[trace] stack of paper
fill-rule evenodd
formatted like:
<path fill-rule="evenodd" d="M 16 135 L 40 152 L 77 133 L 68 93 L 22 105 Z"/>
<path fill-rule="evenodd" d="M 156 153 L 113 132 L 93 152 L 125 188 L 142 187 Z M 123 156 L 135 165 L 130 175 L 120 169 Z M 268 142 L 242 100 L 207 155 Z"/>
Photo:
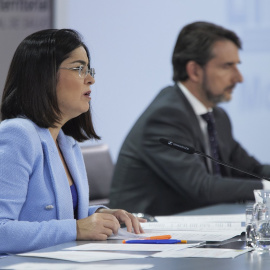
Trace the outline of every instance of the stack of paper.
<path fill-rule="evenodd" d="M 171 216 L 169 217 L 165 216 L 155 217 L 158 222 L 144 223 L 141 224 L 146 234 L 144 235 L 148 235 L 160 233 L 167 234 L 171 234 L 173 238 L 177 238 L 181 239 L 197 241 L 223 241 L 231 238 L 240 234 L 245 231 L 245 214 L 237 214 L 235 215 L 221 215 L 199 216 Z"/>

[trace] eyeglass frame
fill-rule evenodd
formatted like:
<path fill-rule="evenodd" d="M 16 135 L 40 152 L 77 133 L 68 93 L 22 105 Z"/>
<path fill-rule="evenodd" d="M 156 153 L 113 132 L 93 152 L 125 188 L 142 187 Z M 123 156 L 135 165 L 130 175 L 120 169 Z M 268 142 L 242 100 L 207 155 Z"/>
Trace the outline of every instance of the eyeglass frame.
<path fill-rule="evenodd" d="M 71 68 L 65 67 L 59 67 L 59 69 L 74 70 L 78 70 L 79 77 L 83 78 L 84 80 L 88 74 L 93 78 L 95 77 L 96 71 L 95 73 L 95 68 L 88 68 L 88 66 L 81 65 L 78 67 Z M 85 75 L 81 76 L 81 73 L 84 67 L 86 67 L 86 71 Z"/>

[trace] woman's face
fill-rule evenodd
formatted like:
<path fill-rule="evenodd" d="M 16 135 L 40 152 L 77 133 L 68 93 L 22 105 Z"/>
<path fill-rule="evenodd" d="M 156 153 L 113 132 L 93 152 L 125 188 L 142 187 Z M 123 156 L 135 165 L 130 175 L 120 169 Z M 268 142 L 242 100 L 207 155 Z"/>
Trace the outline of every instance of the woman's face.
<path fill-rule="evenodd" d="M 72 119 L 89 110 L 89 103 L 91 99 L 90 94 L 91 94 L 90 85 L 94 84 L 95 82 L 94 78 L 88 73 L 84 79 L 84 76 L 80 77 L 78 72 L 80 71 L 71 69 L 69 68 L 78 68 L 81 66 L 87 66 L 89 61 L 86 53 L 85 49 L 81 46 L 71 52 L 70 56 L 61 63 L 58 73 L 58 82 L 56 87 L 58 104 L 59 108 L 61 112 L 61 123 L 63 124 Z"/>

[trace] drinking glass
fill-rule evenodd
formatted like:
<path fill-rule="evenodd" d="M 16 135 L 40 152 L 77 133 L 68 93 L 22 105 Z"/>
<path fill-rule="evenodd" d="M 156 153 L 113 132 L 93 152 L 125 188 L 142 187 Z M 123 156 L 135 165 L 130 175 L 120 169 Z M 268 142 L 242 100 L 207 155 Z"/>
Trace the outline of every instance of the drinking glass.
<path fill-rule="evenodd" d="M 253 215 L 253 206 L 247 206 L 245 214 L 246 214 L 246 247 L 255 247 L 256 240 L 255 235 L 255 230 L 253 222 L 254 222 Z"/>
<path fill-rule="evenodd" d="M 254 204 L 253 211 L 253 222 L 255 237 L 255 246 L 257 249 L 264 250 L 270 250 L 270 190 L 254 190 L 255 199 L 256 203 Z"/>

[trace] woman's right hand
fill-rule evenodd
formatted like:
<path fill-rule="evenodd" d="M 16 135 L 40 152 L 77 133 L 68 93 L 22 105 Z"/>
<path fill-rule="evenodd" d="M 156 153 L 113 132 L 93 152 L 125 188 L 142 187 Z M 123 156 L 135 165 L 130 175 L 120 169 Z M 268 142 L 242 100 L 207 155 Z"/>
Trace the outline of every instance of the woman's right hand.
<path fill-rule="evenodd" d="M 110 214 L 102 213 L 95 213 L 90 216 L 86 218 L 82 219 L 76 221 L 77 225 L 77 239 L 75 240 L 106 240 L 109 236 L 113 234 L 117 234 L 118 230 L 120 227 L 120 225 L 116 217 Z"/>

